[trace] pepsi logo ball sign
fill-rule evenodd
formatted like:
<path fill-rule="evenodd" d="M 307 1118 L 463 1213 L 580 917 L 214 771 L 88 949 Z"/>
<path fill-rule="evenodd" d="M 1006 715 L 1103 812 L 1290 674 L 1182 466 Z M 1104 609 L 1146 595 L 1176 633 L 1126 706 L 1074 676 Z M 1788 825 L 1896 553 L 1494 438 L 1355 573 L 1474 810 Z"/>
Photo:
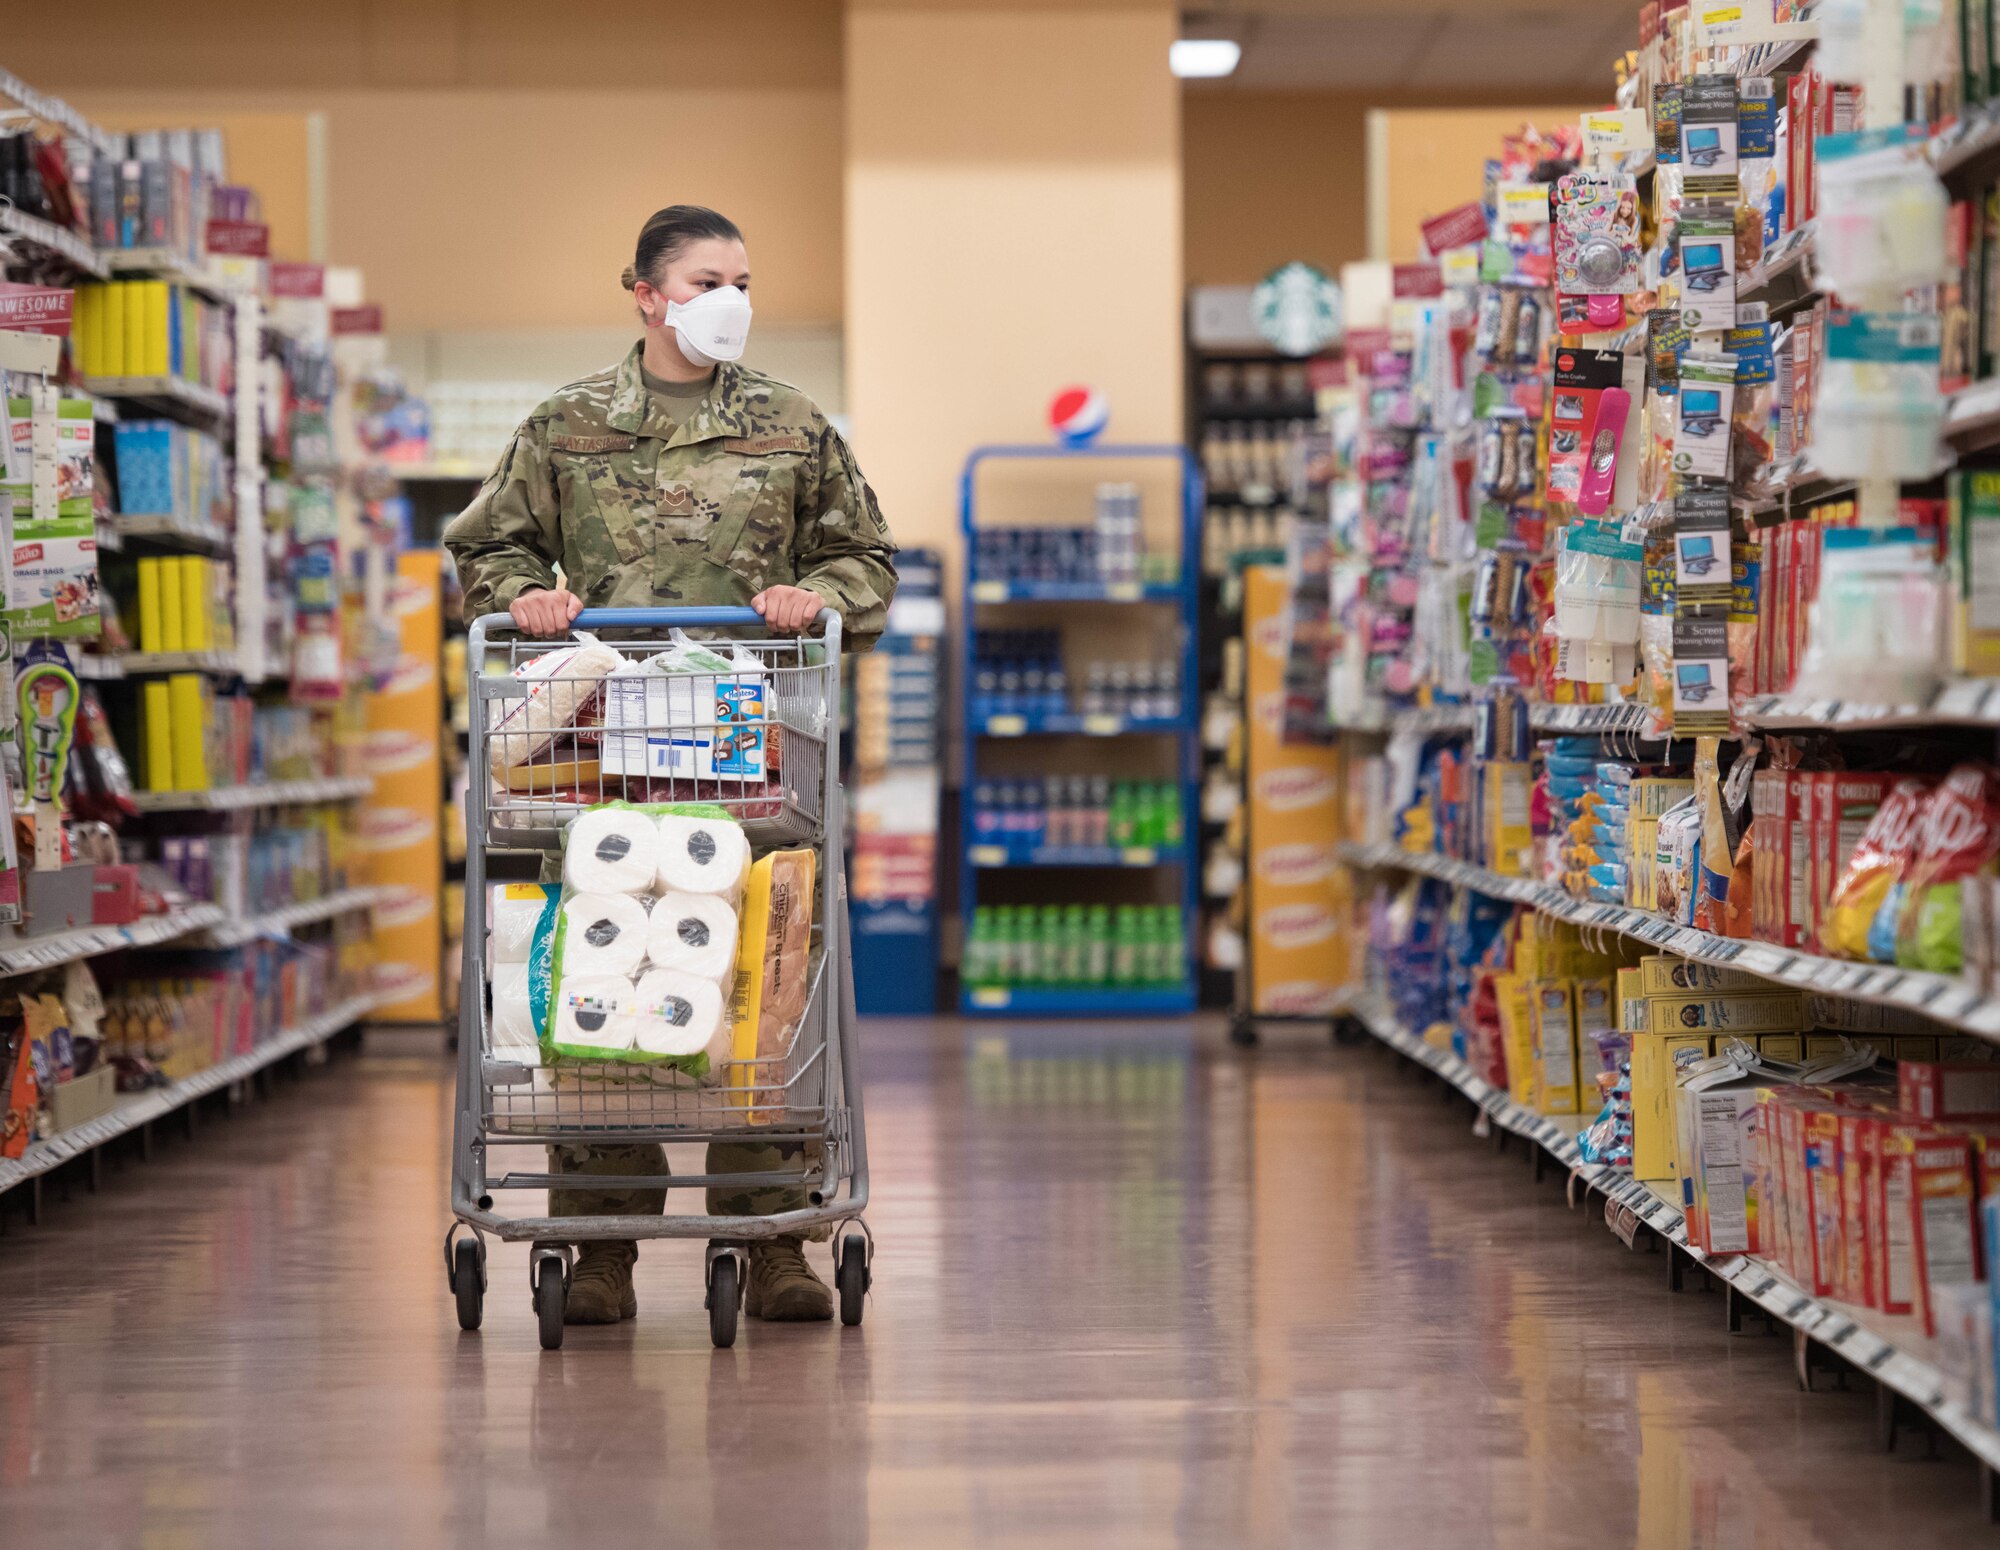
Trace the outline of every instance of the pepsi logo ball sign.
<path fill-rule="evenodd" d="M 1052 399 L 1049 410 L 1049 424 L 1062 444 L 1073 447 L 1089 446 L 1100 436 L 1108 423 L 1109 411 L 1108 397 L 1100 390 L 1083 386 L 1071 386 L 1062 390 Z"/>

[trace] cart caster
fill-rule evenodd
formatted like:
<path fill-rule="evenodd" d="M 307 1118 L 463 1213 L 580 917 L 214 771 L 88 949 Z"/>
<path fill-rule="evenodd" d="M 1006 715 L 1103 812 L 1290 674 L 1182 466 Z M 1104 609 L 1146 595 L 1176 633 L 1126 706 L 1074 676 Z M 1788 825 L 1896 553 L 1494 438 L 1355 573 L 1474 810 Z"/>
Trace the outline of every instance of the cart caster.
<path fill-rule="evenodd" d="M 1354 1016 L 1342 1014 L 1334 1019 L 1331 1026 L 1331 1038 L 1335 1045 L 1344 1047 L 1360 1045 L 1367 1041 L 1368 1033 L 1367 1026 Z"/>
<path fill-rule="evenodd" d="M 857 1233 L 844 1236 L 836 1265 L 836 1283 L 839 1293 L 841 1323 L 850 1327 L 859 1326 L 863 1319 L 865 1300 L 872 1281 L 872 1271 L 868 1261 L 868 1245 L 864 1235 Z"/>
<path fill-rule="evenodd" d="M 1240 1048 L 1254 1047 L 1259 1041 L 1259 1035 L 1254 1021 L 1246 1014 L 1233 1014 L 1229 1025 L 1228 1038 L 1230 1043 Z"/>
<path fill-rule="evenodd" d="M 721 1252 L 710 1260 L 706 1306 L 709 1313 L 712 1344 L 718 1349 L 730 1349 L 735 1342 L 742 1294 L 739 1257 L 734 1252 Z"/>
<path fill-rule="evenodd" d="M 461 1329 L 468 1332 L 479 1330 L 482 1321 L 483 1295 L 486 1285 L 484 1259 L 480 1243 L 476 1237 L 460 1238 L 454 1246 L 451 1281 L 455 1297 L 458 1321 Z"/>
<path fill-rule="evenodd" d="M 561 1252 L 537 1251 L 531 1265 L 531 1289 L 539 1326 L 539 1339 L 542 1350 L 559 1350 L 564 1342 L 566 1304 L 570 1273 L 568 1261 Z"/>

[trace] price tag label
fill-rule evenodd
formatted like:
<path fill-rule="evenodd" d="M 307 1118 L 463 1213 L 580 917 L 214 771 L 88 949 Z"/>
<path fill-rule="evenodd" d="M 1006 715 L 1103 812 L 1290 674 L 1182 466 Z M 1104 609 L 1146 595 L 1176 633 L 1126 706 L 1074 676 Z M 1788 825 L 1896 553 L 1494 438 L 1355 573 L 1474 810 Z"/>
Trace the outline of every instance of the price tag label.
<path fill-rule="evenodd" d="M 1006 1008 L 1010 1003 L 1011 997 L 1009 991 L 1003 988 L 991 987 L 978 987 L 971 992 L 971 1003 L 976 1007 L 987 1009 Z"/>
<path fill-rule="evenodd" d="M 1097 736 L 1115 736 L 1122 732 L 1124 725 L 1123 719 L 1114 715 L 1097 714 L 1084 716 L 1081 729 L 1088 735 Z"/>
<path fill-rule="evenodd" d="M 1154 865 L 1157 859 L 1155 850 L 1150 847 L 1126 847 L 1122 853 L 1123 865 L 1134 867 L 1148 867 Z"/>
<path fill-rule="evenodd" d="M 1125 602 L 1138 601 L 1143 595 L 1142 585 L 1137 582 L 1114 582 L 1106 585 L 1105 594 L 1108 600 Z"/>
<path fill-rule="evenodd" d="M 968 850 L 968 859 L 974 867 L 992 867 L 1005 865 L 1007 858 L 1007 853 L 1004 848 L 997 846 L 974 846 Z"/>
<path fill-rule="evenodd" d="M 1011 714 L 989 717 L 986 723 L 987 734 L 996 737 L 1014 737 L 1024 735 L 1027 729 L 1025 716 Z"/>
<path fill-rule="evenodd" d="M 993 603 L 1006 601 L 1009 594 L 1008 584 L 1004 581 L 981 581 L 973 584 L 970 590 L 972 599 L 976 603 Z"/>

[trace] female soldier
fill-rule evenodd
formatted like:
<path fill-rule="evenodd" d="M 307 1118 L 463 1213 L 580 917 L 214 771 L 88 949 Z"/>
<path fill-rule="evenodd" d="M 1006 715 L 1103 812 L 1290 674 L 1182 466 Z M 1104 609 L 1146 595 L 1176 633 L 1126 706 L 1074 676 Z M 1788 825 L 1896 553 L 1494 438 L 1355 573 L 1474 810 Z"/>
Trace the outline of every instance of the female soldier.
<path fill-rule="evenodd" d="M 879 638 L 896 584 L 893 540 L 845 442 L 803 392 L 739 364 L 751 318 L 746 250 L 738 227 L 711 209 L 674 205 L 647 220 L 622 283 L 634 294 L 647 333 L 618 366 L 558 390 L 529 416 L 472 504 L 444 533 L 463 584 L 467 619 L 505 609 L 531 638 L 559 638 L 583 608 L 750 604 L 775 632 L 797 632 L 826 605 L 840 611 L 849 649 L 866 650 Z M 793 1237 L 752 1246 L 745 1310 L 764 1319 L 826 1319 L 832 1299 Z M 570 1323 L 613 1322 L 636 1314 L 632 1277 L 636 1242 L 582 1244 L 566 1306 Z M 552 1172 L 655 1177 L 668 1171 L 660 1146 L 552 1147 Z M 551 1190 L 552 1215 L 661 1213 L 665 1191 L 612 1188 Z M 797 1165 L 797 1148 L 732 1143 L 709 1148 L 708 1173 L 741 1174 Z M 765 1215 L 805 1205 L 796 1187 L 708 1191 L 711 1214 Z"/>

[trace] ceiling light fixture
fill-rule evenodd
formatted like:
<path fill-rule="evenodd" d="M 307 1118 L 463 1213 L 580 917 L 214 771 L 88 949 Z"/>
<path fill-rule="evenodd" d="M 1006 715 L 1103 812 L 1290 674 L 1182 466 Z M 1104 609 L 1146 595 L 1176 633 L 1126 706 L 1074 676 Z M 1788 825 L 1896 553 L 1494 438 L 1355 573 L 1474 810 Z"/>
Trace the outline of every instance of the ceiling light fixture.
<path fill-rule="evenodd" d="M 1241 55 L 1241 45 L 1234 40 L 1218 38 L 1181 38 L 1170 44 L 1169 65 L 1174 76 L 1185 79 L 1202 79 L 1226 77 L 1236 71 Z"/>

